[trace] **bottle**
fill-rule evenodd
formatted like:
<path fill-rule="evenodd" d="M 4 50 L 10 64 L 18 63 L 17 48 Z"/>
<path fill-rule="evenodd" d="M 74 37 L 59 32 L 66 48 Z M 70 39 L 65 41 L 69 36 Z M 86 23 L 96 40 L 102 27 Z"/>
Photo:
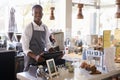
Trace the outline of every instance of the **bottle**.
<path fill-rule="evenodd" d="M 69 48 L 67 47 L 65 47 L 65 54 L 68 54 L 69 52 Z"/>
<path fill-rule="evenodd" d="M 43 67 L 44 66 L 40 65 L 39 64 L 36 74 L 38 80 L 44 79 L 42 80 L 49 80 L 50 78 L 49 74 L 45 72 Z"/>
<path fill-rule="evenodd" d="M 44 72 L 43 67 L 42 65 L 39 65 L 37 71 L 37 75 L 36 73 L 37 77 L 42 77 L 42 73 Z"/>

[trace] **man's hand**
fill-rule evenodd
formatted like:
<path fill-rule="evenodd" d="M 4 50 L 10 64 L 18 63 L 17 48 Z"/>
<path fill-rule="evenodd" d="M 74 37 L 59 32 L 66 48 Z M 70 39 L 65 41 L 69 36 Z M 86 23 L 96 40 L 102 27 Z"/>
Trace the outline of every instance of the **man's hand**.
<path fill-rule="evenodd" d="M 35 60 L 38 62 L 42 62 L 46 60 L 41 56 L 44 54 L 39 54 L 41 55 L 37 55 L 35 58 Z"/>
<path fill-rule="evenodd" d="M 58 59 L 62 59 L 62 58 L 64 55 L 65 54 L 61 54 L 58 58 Z"/>
<path fill-rule="evenodd" d="M 49 50 L 49 53 L 55 52 L 55 49 L 51 47 Z"/>

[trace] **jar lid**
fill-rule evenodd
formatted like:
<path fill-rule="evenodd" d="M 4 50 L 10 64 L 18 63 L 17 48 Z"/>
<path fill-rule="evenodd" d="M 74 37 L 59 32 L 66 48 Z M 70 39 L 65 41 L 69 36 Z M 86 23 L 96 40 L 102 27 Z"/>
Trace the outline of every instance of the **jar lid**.
<path fill-rule="evenodd" d="M 43 68 L 43 66 L 41 65 L 39 65 L 38 68 Z"/>

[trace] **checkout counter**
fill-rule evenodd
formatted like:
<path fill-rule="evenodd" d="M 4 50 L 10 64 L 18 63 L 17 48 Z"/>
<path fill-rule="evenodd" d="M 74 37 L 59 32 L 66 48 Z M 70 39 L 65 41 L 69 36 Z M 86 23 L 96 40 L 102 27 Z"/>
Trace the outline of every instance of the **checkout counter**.
<path fill-rule="evenodd" d="M 116 63 L 116 69 L 111 71 L 107 72 L 103 70 L 101 70 L 102 74 L 92 74 L 94 75 L 89 74 L 89 72 L 84 69 L 83 69 L 79 67 L 81 62 L 81 58 L 82 56 L 78 54 L 70 53 L 72 54 L 66 54 L 62 57 L 68 61 L 72 61 L 74 64 L 74 71 L 73 73 L 69 72 L 69 70 L 64 67 L 60 68 L 58 68 L 59 75 L 53 78 L 52 80 L 112 80 L 112 78 L 116 78 L 116 75 L 118 79 L 120 75 L 120 64 L 118 63 Z M 39 79 L 29 74 L 29 72 L 19 72 L 21 73 L 17 73 L 17 78 L 20 80 L 43 80 L 45 79 L 39 78 Z"/>

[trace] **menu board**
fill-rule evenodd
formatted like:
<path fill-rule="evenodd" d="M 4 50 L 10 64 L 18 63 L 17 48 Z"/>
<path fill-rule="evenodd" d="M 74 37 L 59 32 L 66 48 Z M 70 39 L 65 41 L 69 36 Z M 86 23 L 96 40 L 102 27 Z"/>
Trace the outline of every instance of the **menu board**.
<path fill-rule="evenodd" d="M 118 47 L 116 47 L 116 57 L 119 57 L 120 55 L 120 46 Z"/>
<path fill-rule="evenodd" d="M 104 30 L 103 33 L 103 47 L 106 48 L 110 47 L 111 43 L 110 42 L 111 30 Z"/>
<path fill-rule="evenodd" d="M 114 36 L 115 39 L 120 42 L 120 29 L 115 29 Z"/>
<path fill-rule="evenodd" d="M 116 58 L 116 62 L 120 62 L 120 46 L 118 47 L 116 47 L 116 55 L 115 53 Z"/>
<path fill-rule="evenodd" d="M 115 29 L 114 34 L 114 39 L 117 40 L 116 52 L 115 57 L 116 55 L 116 62 L 120 62 L 120 29 Z"/>

